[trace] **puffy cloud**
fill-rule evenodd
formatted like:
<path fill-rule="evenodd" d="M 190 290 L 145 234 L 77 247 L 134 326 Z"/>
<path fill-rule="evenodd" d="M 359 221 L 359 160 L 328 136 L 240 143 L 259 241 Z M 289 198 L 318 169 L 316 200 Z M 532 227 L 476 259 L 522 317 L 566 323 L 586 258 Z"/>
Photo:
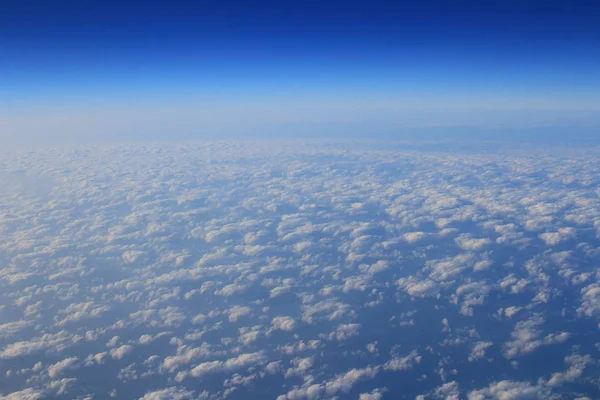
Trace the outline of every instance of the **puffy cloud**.
<path fill-rule="evenodd" d="M 62 314 L 66 314 L 66 316 L 62 319 L 57 322 L 57 326 L 64 326 L 71 323 L 84 319 L 91 318 L 96 318 L 100 316 L 111 309 L 111 307 L 107 305 L 97 305 L 92 302 L 86 302 L 84 303 L 70 304 L 68 307 L 61 311 Z"/>
<path fill-rule="evenodd" d="M 587 286 L 581 290 L 581 305 L 577 310 L 579 314 L 590 317 L 600 315 L 600 285 L 595 283 Z"/>
<path fill-rule="evenodd" d="M 378 352 L 377 347 L 377 342 L 373 342 L 375 343 L 371 343 L 367 344 L 367 350 L 371 353 L 376 353 Z"/>
<path fill-rule="evenodd" d="M 471 353 L 469 356 L 469 361 L 475 361 L 485 357 L 485 350 L 493 345 L 493 343 L 488 341 L 486 342 L 479 342 L 475 344 L 472 348 Z"/>
<path fill-rule="evenodd" d="M 142 258 L 145 254 L 143 251 L 131 250 L 124 252 L 122 256 L 123 260 L 127 263 L 134 263 Z"/>
<path fill-rule="evenodd" d="M 228 314 L 229 321 L 232 322 L 237 322 L 240 318 L 248 315 L 252 312 L 251 308 L 250 308 L 246 306 L 235 306 L 225 311 L 227 315 Z M 198 316 L 196 316 L 196 321 L 198 321 Z"/>
<path fill-rule="evenodd" d="M 267 373 L 271 374 L 275 374 L 281 371 L 282 367 L 281 366 L 281 361 L 272 361 L 274 362 L 270 362 L 266 365 L 264 369 Z"/>
<path fill-rule="evenodd" d="M 504 381 L 496 382 L 491 384 L 485 388 L 469 392 L 467 396 L 469 400 L 503 400 L 507 399 L 516 400 L 529 400 L 538 399 L 540 400 L 548 398 L 548 394 L 543 387 L 526 382 L 522 382 L 505 380 Z"/>
<path fill-rule="evenodd" d="M 43 398 L 44 394 L 42 391 L 36 390 L 32 388 L 28 388 L 23 390 L 18 391 L 5 395 L 0 395 L 0 400 L 38 400 Z"/>
<path fill-rule="evenodd" d="M 60 396 L 66 394 L 69 388 L 70 387 L 76 384 L 77 380 L 76 378 L 63 378 L 63 379 L 52 381 L 48 384 L 48 387 L 52 390 L 56 391 L 56 395 Z"/>
<path fill-rule="evenodd" d="M 547 385 L 551 387 L 555 387 L 563 385 L 566 382 L 573 382 L 579 379 L 583 374 L 585 368 L 594 362 L 592 358 L 588 355 L 583 356 L 578 354 L 575 354 L 565 357 L 565 362 L 568 366 L 568 369 L 564 372 L 559 372 L 552 374 L 551 378 L 548 380 Z"/>
<path fill-rule="evenodd" d="M 359 400 L 382 400 L 383 398 L 383 393 L 386 389 L 376 389 L 368 393 L 361 393 L 359 396 Z"/>
<path fill-rule="evenodd" d="M 169 356 L 165 357 L 163 362 L 162 367 L 170 371 L 174 371 L 199 359 L 206 358 L 213 355 L 215 352 L 210 344 L 205 342 L 200 345 L 201 346 L 193 347 L 185 345 L 178 347 L 176 355 Z"/>
<path fill-rule="evenodd" d="M 31 339 L 27 341 L 14 342 L 5 346 L 0 353 L 0 358 L 8 359 L 30 354 L 45 350 L 50 350 L 58 352 L 80 341 L 83 337 L 76 335 L 72 335 L 65 331 L 60 331 L 60 332 L 53 334 L 48 333 L 36 338 Z"/>
<path fill-rule="evenodd" d="M 323 343 L 319 340 L 312 340 L 305 342 L 301 340 L 301 341 L 290 345 L 280 346 L 279 349 L 282 353 L 289 355 L 293 355 L 300 352 L 313 351 L 318 349 L 322 347 Z"/>
<path fill-rule="evenodd" d="M 69 357 L 52 365 L 48 367 L 48 374 L 51 378 L 55 378 L 59 376 L 66 370 L 73 367 L 79 359 L 78 357 Z"/>
<path fill-rule="evenodd" d="M 354 276 L 345 279 L 344 285 L 342 291 L 346 293 L 353 291 L 364 291 L 368 289 L 370 280 L 369 276 Z"/>
<path fill-rule="evenodd" d="M 178 387 L 168 387 L 170 388 L 161 389 L 146 393 L 145 395 L 139 398 L 139 400 L 193 400 L 197 398 L 194 391 L 189 391 L 184 388 Z"/>
<path fill-rule="evenodd" d="M 210 373 L 231 371 L 252 365 L 266 362 L 266 354 L 261 350 L 260 352 L 242 354 L 236 357 L 228 359 L 224 361 L 210 361 L 199 364 L 190 370 L 189 374 L 194 377 L 201 377 Z"/>
<path fill-rule="evenodd" d="M 296 326 L 296 322 L 292 317 L 286 316 L 281 316 L 279 317 L 275 317 L 272 321 L 272 325 L 273 329 L 278 330 L 288 331 L 292 331 L 294 330 Z"/>
<path fill-rule="evenodd" d="M 215 296 L 216 295 L 227 296 L 231 296 L 235 294 L 239 294 L 244 292 L 247 288 L 245 285 L 237 283 L 232 283 L 225 286 L 220 289 L 214 291 Z"/>
<path fill-rule="evenodd" d="M 478 282 L 472 282 L 459 286 L 456 290 L 455 294 L 451 297 L 452 301 L 457 304 L 460 302 L 461 307 L 460 312 L 463 315 L 473 315 L 473 306 L 484 304 L 485 299 L 491 289 L 482 281 Z"/>
<path fill-rule="evenodd" d="M 388 370 L 397 371 L 401 371 L 413 369 L 416 364 L 418 364 L 421 362 L 422 358 L 415 349 L 406 356 L 402 357 L 395 357 L 390 360 L 384 364 L 384 369 Z"/>
<path fill-rule="evenodd" d="M 549 334 L 542 338 L 542 333 L 539 328 L 544 322 L 544 318 L 539 315 L 535 315 L 526 321 L 521 321 L 517 323 L 511 335 L 514 340 L 505 343 L 504 350 L 505 357 L 510 359 L 533 352 L 542 346 L 565 342 L 570 337 L 570 333 L 564 332 Z"/>
<path fill-rule="evenodd" d="M 343 341 L 353 336 L 357 336 L 359 334 L 360 324 L 352 323 L 354 324 L 343 324 L 338 326 L 335 331 L 331 332 L 328 336 L 330 340 L 334 339 L 339 341 Z"/>
<path fill-rule="evenodd" d="M 511 306 L 504 309 L 504 315 L 509 318 L 511 318 L 521 310 L 521 307 Z"/>
<path fill-rule="evenodd" d="M 288 369 L 285 375 L 288 376 L 299 375 L 303 375 L 307 374 L 310 369 L 313 367 L 314 357 L 306 357 L 304 358 L 297 358 L 292 360 L 293 367 Z"/>
<path fill-rule="evenodd" d="M 307 384 L 299 388 L 293 389 L 286 394 L 277 397 L 278 400 L 293 399 L 315 399 L 322 398 L 326 396 L 332 396 L 340 392 L 348 393 L 357 382 L 364 379 L 374 378 L 380 370 L 376 367 L 367 367 L 359 369 L 352 369 L 342 374 L 337 375 L 336 377 L 328 381 L 325 381 L 319 384 Z"/>
<path fill-rule="evenodd" d="M 452 381 L 446 383 L 439 387 L 434 390 L 433 395 L 436 398 L 447 400 L 458 400 L 460 397 L 459 385 L 456 381 Z"/>
<path fill-rule="evenodd" d="M 573 228 L 561 228 L 554 232 L 548 232 L 540 234 L 539 237 L 549 246 L 554 246 L 558 244 L 563 241 L 576 237 L 576 230 Z"/>
<path fill-rule="evenodd" d="M 254 342 L 258 339 L 262 332 L 258 331 L 250 331 L 248 332 L 242 333 L 238 339 L 239 342 L 245 345 L 248 345 Z"/>
<path fill-rule="evenodd" d="M 402 278 L 396 281 L 397 285 L 402 288 L 410 295 L 416 297 L 424 297 L 431 294 L 435 293 L 437 289 L 436 284 L 431 280 L 427 279 L 421 281 L 413 277 L 407 278 Z"/>
<path fill-rule="evenodd" d="M 325 392 L 329 395 L 333 395 L 341 391 L 346 393 L 350 391 L 357 382 L 364 379 L 374 378 L 378 371 L 377 367 L 367 367 L 360 369 L 353 369 L 343 374 L 338 376 L 334 379 L 325 383 Z"/>
<path fill-rule="evenodd" d="M 24 329 L 32 323 L 24 320 L 17 321 L 0 324 L 0 339 L 6 339 L 17 334 L 20 331 Z"/>
<path fill-rule="evenodd" d="M 486 238 L 473 238 L 467 235 L 461 235 L 454 240 L 463 250 L 472 251 L 480 251 L 486 247 L 491 243 L 490 239 Z"/>
<path fill-rule="evenodd" d="M 403 234 L 401 237 L 403 240 L 411 244 L 413 244 L 421 240 L 427 236 L 427 233 L 423 232 L 408 232 L 410 233 Z"/>
<path fill-rule="evenodd" d="M 109 353 L 110 353 L 110 356 L 114 359 L 121 359 L 123 358 L 133 350 L 133 346 L 129 345 L 123 345 L 119 347 L 111 349 Z"/>
<path fill-rule="evenodd" d="M 115 336 L 109 340 L 106 344 L 106 346 L 110 348 L 115 347 L 119 339 L 119 336 Z"/>
<path fill-rule="evenodd" d="M 315 319 L 319 319 L 324 315 L 325 318 L 332 321 L 337 320 L 350 315 L 354 315 L 354 312 L 349 305 L 337 300 L 329 299 L 314 304 L 308 305 L 303 307 L 302 320 L 308 323 L 313 323 Z"/>

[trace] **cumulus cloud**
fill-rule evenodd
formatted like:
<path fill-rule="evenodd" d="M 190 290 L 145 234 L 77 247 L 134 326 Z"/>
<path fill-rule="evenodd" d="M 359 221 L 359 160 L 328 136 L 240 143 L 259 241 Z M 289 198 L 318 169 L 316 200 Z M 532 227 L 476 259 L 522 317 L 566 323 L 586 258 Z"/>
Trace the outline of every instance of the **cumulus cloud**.
<path fill-rule="evenodd" d="M 594 363 L 593 359 L 588 355 L 573 354 L 565 357 L 565 363 L 569 366 L 565 372 L 559 372 L 552 374 L 552 375 L 546 384 L 551 387 L 557 387 L 562 385 L 567 382 L 573 382 L 578 380 L 583 374 L 586 367 Z"/>
<path fill-rule="evenodd" d="M 573 228 L 561 228 L 554 232 L 546 232 L 539 235 L 540 238 L 549 246 L 555 246 L 561 242 L 576 237 L 576 230 Z"/>
<path fill-rule="evenodd" d="M 237 322 L 240 318 L 248 315 L 252 312 L 251 308 L 250 308 L 246 306 L 234 306 L 226 311 L 226 314 L 228 314 L 229 321 L 232 322 Z M 196 316 L 194 321 L 198 322 L 199 321 L 198 316 Z"/>
<path fill-rule="evenodd" d="M 506 399 L 517 400 L 543 399 L 548 398 L 548 393 L 540 386 L 527 382 L 510 381 L 504 380 L 505 381 L 496 382 L 491 384 L 487 387 L 482 389 L 472 391 L 468 393 L 468 400 L 502 400 Z"/>
<path fill-rule="evenodd" d="M 600 315 L 600 285 L 595 283 L 587 286 L 581 290 L 581 299 L 582 297 L 581 305 L 577 310 L 579 314 L 589 317 Z"/>
<path fill-rule="evenodd" d="M 194 377 L 201 377 L 210 373 L 231 371 L 252 365 L 266 362 L 266 354 L 261 350 L 260 352 L 242 354 L 236 357 L 228 359 L 224 361 L 210 361 L 199 364 L 190 370 L 189 374 Z"/>
<path fill-rule="evenodd" d="M 469 356 L 468 360 L 471 361 L 475 361 L 485 357 L 485 353 L 486 349 L 487 349 L 493 345 L 493 343 L 489 341 L 487 342 L 479 342 L 475 344 L 472 348 L 471 353 Z"/>
<path fill-rule="evenodd" d="M 385 397 L 383 397 L 383 393 L 386 389 L 376 389 L 368 393 L 361 393 L 359 396 L 359 400 L 381 400 Z"/>
<path fill-rule="evenodd" d="M 0 353 L 0 358 L 8 359 L 30 354 L 45 350 L 60 352 L 66 348 L 80 341 L 83 337 L 76 335 L 72 335 L 65 331 L 60 331 L 60 332 L 53 334 L 48 333 L 36 338 L 25 341 L 14 342 L 5 346 Z"/>
<path fill-rule="evenodd" d="M 510 359 L 533 352 L 542 346 L 547 345 L 562 343 L 569 339 L 570 335 L 568 332 L 562 332 L 554 333 L 543 336 L 540 327 L 544 323 L 544 319 L 541 315 L 536 315 L 525 321 L 521 321 L 517 323 L 511 335 L 513 340 L 504 344 L 504 353 L 505 357 Z"/>
<path fill-rule="evenodd" d="M 20 331 L 24 329 L 32 323 L 24 320 L 17 321 L 0 324 L 0 339 L 6 339 L 16 334 Z"/>
<path fill-rule="evenodd" d="M 487 238 L 474 238 L 467 235 L 461 235 L 454 240 L 463 250 L 474 251 L 480 251 L 489 245 L 491 241 Z"/>
<path fill-rule="evenodd" d="M 402 278 L 395 282 L 397 285 L 405 290 L 409 295 L 417 297 L 424 297 L 430 294 L 433 294 L 436 290 L 436 285 L 433 281 L 428 279 L 426 280 L 420 281 L 413 277 L 408 278 Z"/>
<path fill-rule="evenodd" d="M 79 359 L 78 357 L 69 357 L 52 365 L 48 367 L 48 374 L 51 378 L 55 378 L 62 374 L 66 370 L 73 367 Z"/>
<path fill-rule="evenodd" d="M 133 350 L 133 346 L 129 345 L 123 345 L 119 347 L 111 349 L 109 353 L 110 353 L 110 356 L 114 359 L 121 359 L 123 358 Z"/>
<path fill-rule="evenodd" d="M 403 240 L 409 243 L 413 244 L 421 240 L 427 236 L 427 233 L 423 232 L 408 232 L 410 233 L 403 234 L 401 237 Z"/>
<path fill-rule="evenodd" d="M 170 388 L 161 389 L 146 393 L 145 395 L 139 398 L 139 400 L 193 400 L 197 398 L 194 391 L 189 391 L 184 388 L 178 387 L 168 387 Z"/>
<path fill-rule="evenodd" d="M 5 395 L 0 395 L 0 400 L 38 400 L 43 398 L 44 394 L 42 391 L 36 390 L 32 388 L 28 388 L 23 390 L 18 391 Z"/>
<path fill-rule="evenodd" d="M 518 313 L 521 309 L 521 307 L 511 306 L 504 309 L 504 314 L 507 318 L 511 318 Z"/>
<path fill-rule="evenodd" d="M 340 392 L 344 393 L 348 393 L 357 382 L 364 379 L 374 378 L 378 372 L 378 368 L 370 367 L 359 369 L 352 369 L 345 373 L 338 375 L 331 380 L 316 384 L 308 384 L 290 391 L 286 394 L 277 397 L 278 400 L 293 399 L 315 399 L 322 398 L 326 396 L 332 396 Z"/>
<path fill-rule="evenodd" d="M 302 358 L 297 358 L 292 360 L 293 367 L 289 368 L 284 376 L 302 375 L 306 374 L 312 367 L 314 362 L 314 357 L 306 357 Z"/>
<path fill-rule="evenodd" d="M 458 400 L 460 397 L 459 385 L 456 381 L 452 381 L 446 383 L 435 389 L 433 393 L 433 397 L 440 399 L 449 400 Z"/>
<path fill-rule="evenodd" d="M 288 331 L 292 331 L 294 330 L 296 326 L 296 322 L 292 317 L 286 316 L 279 316 L 272 319 L 272 325 L 273 329 L 278 330 Z"/>
<path fill-rule="evenodd" d="M 330 340 L 334 340 L 343 341 L 353 336 L 357 336 L 359 334 L 360 324 L 352 323 L 354 324 L 343 324 L 338 326 L 335 331 L 331 332 L 328 336 Z"/>
<path fill-rule="evenodd" d="M 406 356 L 402 357 L 395 357 L 390 360 L 384 364 L 384 369 L 395 371 L 400 371 L 409 370 L 413 368 L 417 364 L 421 362 L 422 358 L 415 349 L 411 353 Z"/>

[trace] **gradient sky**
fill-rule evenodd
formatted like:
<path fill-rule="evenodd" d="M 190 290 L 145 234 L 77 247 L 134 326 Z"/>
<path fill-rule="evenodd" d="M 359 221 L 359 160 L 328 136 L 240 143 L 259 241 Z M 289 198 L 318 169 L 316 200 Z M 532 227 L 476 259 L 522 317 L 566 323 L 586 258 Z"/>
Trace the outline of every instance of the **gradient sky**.
<path fill-rule="evenodd" d="M 186 2 L 146 1 L 28 1 L 6 0 L 0 13 L 0 138 L 82 138 L 103 137 L 158 138 L 164 136 L 199 137 L 304 136 L 312 133 L 359 136 L 443 127 L 523 128 L 574 127 L 593 133 L 600 124 L 600 23 L 600 3 L 592 1 L 413 2 L 324 2 L 308 1 L 252 2 L 206 1 Z"/>

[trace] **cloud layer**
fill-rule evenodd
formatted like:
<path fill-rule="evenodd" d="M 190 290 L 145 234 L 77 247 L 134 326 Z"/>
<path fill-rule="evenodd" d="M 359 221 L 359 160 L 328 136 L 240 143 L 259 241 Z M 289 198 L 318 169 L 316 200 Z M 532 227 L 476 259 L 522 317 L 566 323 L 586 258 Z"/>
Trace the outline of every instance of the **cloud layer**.
<path fill-rule="evenodd" d="M 600 277 L 596 270 L 600 259 L 600 150 L 541 148 L 437 148 L 422 144 L 261 142 L 88 147 L 5 154 L 0 160 L 0 177 L 9 177 L 0 190 L 0 388 L 0 399 L 77 398 L 197 399 L 252 398 L 305 399 L 340 398 L 501 399 L 598 397 Z"/>

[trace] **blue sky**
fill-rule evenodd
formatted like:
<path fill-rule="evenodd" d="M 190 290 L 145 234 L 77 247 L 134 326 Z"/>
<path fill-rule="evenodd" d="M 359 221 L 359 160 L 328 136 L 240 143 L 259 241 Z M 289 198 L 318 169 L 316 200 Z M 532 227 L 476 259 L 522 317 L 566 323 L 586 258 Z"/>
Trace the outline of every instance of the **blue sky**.
<path fill-rule="evenodd" d="M 110 132 L 137 132 L 152 123 L 142 116 L 160 111 L 164 127 L 172 123 L 186 126 L 187 136 L 207 136 L 213 128 L 232 135 L 251 136 L 276 123 L 283 132 L 296 123 L 319 125 L 323 129 L 345 129 L 360 119 L 364 130 L 380 130 L 384 126 L 468 125 L 463 121 L 470 116 L 482 126 L 568 125 L 575 121 L 588 127 L 599 123 L 595 115 L 600 107 L 600 55 L 598 51 L 600 7 L 591 2 L 420 2 L 416 4 L 377 2 L 182 2 L 139 2 L 95 1 L 21 2 L 9 1 L 0 18 L 1 57 L 0 67 L 0 120 L 5 132 L 25 132 L 45 136 L 101 134 L 92 127 L 96 119 L 113 121 L 104 127 Z M 415 108 L 427 123 L 406 120 Z M 228 124 L 237 119 L 246 129 Z M 214 116 L 197 116 L 196 109 Z M 246 113 L 253 109 L 250 126 Z M 39 128 L 52 125 L 53 132 Z"/>

